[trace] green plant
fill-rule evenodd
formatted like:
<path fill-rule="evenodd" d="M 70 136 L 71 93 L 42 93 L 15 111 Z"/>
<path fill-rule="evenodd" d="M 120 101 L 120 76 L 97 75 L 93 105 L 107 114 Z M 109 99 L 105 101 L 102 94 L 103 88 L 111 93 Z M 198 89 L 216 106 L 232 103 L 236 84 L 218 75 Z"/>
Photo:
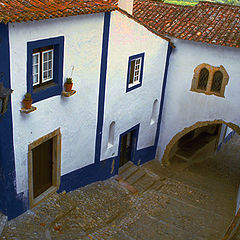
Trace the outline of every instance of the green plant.
<path fill-rule="evenodd" d="M 66 78 L 66 83 L 68 84 L 72 84 L 73 83 L 72 78 Z"/>
<path fill-rule="evenodd" d="M 26 93 L 24 97 L 25 100 L 32 100 L 31 94 L 30 93 Z"/>

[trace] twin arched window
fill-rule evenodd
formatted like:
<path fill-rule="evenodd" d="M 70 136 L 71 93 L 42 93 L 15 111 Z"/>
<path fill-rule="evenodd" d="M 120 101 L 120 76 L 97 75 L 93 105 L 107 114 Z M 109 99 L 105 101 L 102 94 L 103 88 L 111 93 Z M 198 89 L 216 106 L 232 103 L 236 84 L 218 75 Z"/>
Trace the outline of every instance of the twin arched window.
<path fill-rule="evenodd" d="M 229 77 L 224 67 L 223 66 L 217 67 L 212 66 L 208 64 L 201 64 L 195 68 L 194 73 L 191 90 L 193 91 L 200 92 L 207 94 L 213 94 L 217 96 L 224 97 L 225 86 L 227 85 Z"/>

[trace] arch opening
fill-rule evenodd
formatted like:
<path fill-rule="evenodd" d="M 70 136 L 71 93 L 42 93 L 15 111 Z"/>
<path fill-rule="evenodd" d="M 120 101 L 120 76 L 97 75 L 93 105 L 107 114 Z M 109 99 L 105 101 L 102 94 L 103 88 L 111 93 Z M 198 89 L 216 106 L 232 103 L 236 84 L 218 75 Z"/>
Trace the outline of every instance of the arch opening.
<path fill-rule="evenodd" d="M 185 128 L 174 136 L 170 141 L 166 147 L 162 159 L 162 165 L 170 165 L 170 161 L 177 151 L 181 155 L 186 156 L 185 161 L 193 160 L 191 159 L 195 158 L 197 162 L 201 156 L 202 157 L 201 153 L 204 153 L 204 149 L 208 150 L 212 149 L 212 152 L 216 150 L 218 142 L 217 140 L 219 136 L 219 132 L 222 124 L 224 124 L 239 134 L 240 134 L 240 127 L 230 122 L 226 122 L 222 120 L 216 120 L 212 121 L 208 121 L 198 122 L 193 125 L 189 127 Z M 189 149 L 190 153 L 186 153 L 187 149 Z"/>

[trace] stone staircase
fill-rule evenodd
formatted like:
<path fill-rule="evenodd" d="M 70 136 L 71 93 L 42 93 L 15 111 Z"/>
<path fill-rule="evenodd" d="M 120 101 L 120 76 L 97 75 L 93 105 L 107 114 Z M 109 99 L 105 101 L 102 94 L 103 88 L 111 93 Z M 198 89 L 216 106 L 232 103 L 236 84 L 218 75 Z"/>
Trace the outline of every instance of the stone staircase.
<path fill-rule="evenodd" d="M 168 202 L 163 208 L 159 207 L 149 214 L 160 222 L 164 222 L 168 227 L 179 230 L 176 231 L 186 236 L 192 235 L 189 239 L 216 240 L 222 239 L 233 218 L 235 210 L 236 189 L 226 179 L 214 173 L 213 169 L 202 169 L 205 171 L 200 171 L 203 163 L 197 163 L 194 167 L 184 162 L 175 168 L 166 168 L 160 167 L 158 162 L 152 161 L 142 166 L 135 166 L 131 161 L 119 169 L 119 173 L 120 179 L 133 187 L 139 195 L 149 194 L 161 196 L 160 201 L 151 203 L 157 206 L 161 205 L 161 199 Z M 187 236 L 184 240 L 188 238 Z"/>

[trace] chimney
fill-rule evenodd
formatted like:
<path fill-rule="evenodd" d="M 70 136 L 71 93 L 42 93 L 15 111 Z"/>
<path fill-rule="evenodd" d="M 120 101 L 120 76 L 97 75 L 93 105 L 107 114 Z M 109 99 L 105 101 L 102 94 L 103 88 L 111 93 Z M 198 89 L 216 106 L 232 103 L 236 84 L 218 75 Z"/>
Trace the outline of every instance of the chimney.
<path fill-rule="evenodd" d="M 131 15 L 133 14 L 133 0 L 118 0 L 118 7 L 125 11 Z"/>

